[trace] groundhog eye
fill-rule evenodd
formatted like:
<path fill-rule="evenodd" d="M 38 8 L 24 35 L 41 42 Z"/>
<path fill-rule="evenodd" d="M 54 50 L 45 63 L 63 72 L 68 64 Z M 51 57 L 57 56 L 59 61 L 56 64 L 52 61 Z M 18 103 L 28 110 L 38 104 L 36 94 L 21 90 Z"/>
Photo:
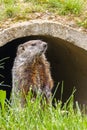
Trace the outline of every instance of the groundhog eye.
<path fill-rule="evenodd" d="M 36 43 L 33 43 L 32 46 L 36 46 Z"/>

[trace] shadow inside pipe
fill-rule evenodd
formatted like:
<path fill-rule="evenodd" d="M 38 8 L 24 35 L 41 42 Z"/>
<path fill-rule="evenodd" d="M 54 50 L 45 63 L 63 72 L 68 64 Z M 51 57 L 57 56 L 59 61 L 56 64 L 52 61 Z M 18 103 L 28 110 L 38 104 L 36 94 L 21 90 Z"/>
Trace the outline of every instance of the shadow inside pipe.
<path fill-rule="evenodd" d="M 70 96 L 73 90 L 73 87 L 77 88 L 76 89 L 75 96 L 75 100 L 79 102 L 81 104 L 87 104 L 87 93 L 86 95 L 87 87 L 87 52 L 84 50 L 80 48 L 73 45 L 73 44 L 58 38 L 55 38 L 51 36 L 27 36 L 29 37 L 24 37 L 16 39 L 12 41 L 1 47 L 0 48 L 0 59 L 2 59 L 6 57 L 9 57 L 9 59 L 5 61 L 4 69 L 0 69 L 0 74 L 4 75 L 4 78 L 0 77 L 0 82 L 4 81 L 4 84 L 12 86 L 12 77 L 11 72 L 13 64 L 14 58 L 15 58 L 18 45 L 23 43 L 29 40 L 40 39 L 48 43 L 48 48 L 46 54 L 46 56 L 51 66 L 51 71 L 54 82 L 54 87 L 52 91 L 53 94 L 55 90 L 58 83 L 64 81 L 64 85 L 62 98 L 63 102 L 67 102 L 66 101 Z M 60 100 L 61 96 L 61 84 L 60 84 L 55 94 L 54 98 L 55 98 L 58 100 Z M 0 89 L 2 89 L 6 90 L 7 94 L 7 99 L 11 98 L 10 97 L 11 89 L 13 87 L 8 87 L 0 86 Z"/>

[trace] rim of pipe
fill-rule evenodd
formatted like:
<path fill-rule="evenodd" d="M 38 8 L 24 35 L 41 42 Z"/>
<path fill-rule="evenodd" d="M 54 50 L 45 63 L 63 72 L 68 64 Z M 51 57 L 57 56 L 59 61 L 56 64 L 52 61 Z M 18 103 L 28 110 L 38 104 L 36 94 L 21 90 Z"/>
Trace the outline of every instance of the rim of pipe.
<path fill-rule="evenodd" d="M 64 25 L 58 22 L 51 21 L 47 20 L 30 20 L 32 21 L 20 22 L 22 23 L 17 23 L 13 25 L 12 26 L 2 30 L 1 32 L 0 30 L 0 47 L 13 40 L 19 38 L 29 36 L 39 35 L 46 36 L 48 35 L 53 37 L 56 38 L 57 38 L 70 42 L 70 43 L 75 45 L 86 50 L 87 50 L 87 34 L 85 32 L 81 32 L 80 30 Z"/>

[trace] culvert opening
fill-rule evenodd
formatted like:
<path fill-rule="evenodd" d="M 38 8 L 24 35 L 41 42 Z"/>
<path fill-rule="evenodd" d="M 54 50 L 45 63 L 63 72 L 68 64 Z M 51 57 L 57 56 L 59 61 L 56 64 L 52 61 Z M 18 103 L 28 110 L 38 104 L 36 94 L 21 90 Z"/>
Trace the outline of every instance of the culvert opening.
<path fill-rule="evenodd" d="M 52 37 L 53 36 L 43 36 L 37 35 L 39 36 L 34 36 L 22 37 L 14 40 L 8 43 L 1 47 L 0 48 L 0 59 L 3 59 L 4 57 L 8 57 L 10 58 L 5 61 L 5 65 L 3 70 L 0 70 L 0 73 L 6 77 L 4 78 L 0 78 L 0 82 L 3 81 L 4 81 L 4 85 L 5 84 L 12 86 L 12 80 L 11 71 L 13 64 L 14 58 L 15 58 L 18 45 L 30 40 L 40 39 L 48 43 L 48 49 L 46 53 L 46 56 L 51 65 L 51 71 L 54 82 L 54 87 L 52 91 L 54 93 L 56 87 L 58 83 L 64 81 L 63 96 L 62 94 L 63 99 L 62 99 L 64 103 L 68 98 L 69 98 L 73 90 L 73 86 L 74 87 L 76 88 L 75 99 L 75 100 L 79 101 L 79 103 L 83 104 L 87 104 L 87 100 L 86 102 L 87 96 L 86 92 L 87 88 L 87 52 L 82 49 L 77 47 L 70 43 L 61 39 Z M 56 92 L 55 97 L 58 101 L 61 97 L 61 88 L 60 85 Z M 7 99 L 9 99 L 10 98 L 11 88 L 5 87 L 0 87 L 2 89 L 6 90 L 7 92 Z"/>

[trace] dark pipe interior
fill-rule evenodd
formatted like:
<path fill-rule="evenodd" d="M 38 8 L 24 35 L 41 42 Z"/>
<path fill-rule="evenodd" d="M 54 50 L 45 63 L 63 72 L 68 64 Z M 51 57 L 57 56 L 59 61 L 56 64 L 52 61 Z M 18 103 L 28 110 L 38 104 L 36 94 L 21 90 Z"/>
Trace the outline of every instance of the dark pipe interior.
<path fill-rule="evenodd" d="M 12 86 L 12 80 L 11 71 L 13 64 L 14 59 L 16 55 L 17 46 L 29 40 L 38 39 L 40 39 L 48 43 L 48 49 L 46 55 L 47 58 L 51 65 L 51 70 L 55 85 L 52 91 L 54 93 L 56 87 L 58 82 L 64 81 L 63 95 L 63 102 L 64 102 L 68 99 L 72 92 L 74 86 L 76 87 L 75 100 L 78 100 L 80 103 L 85 104 L 83 103 L 87 104 L 87 100 L 86 102 L 87 96 L 86 92 L 87 88 L 87 52 L 82 49 L 77 47 L 72 44 L 65 41 L 61 39 L 52 37 L 53 36 L 31 36 L 27 37 L 23 37 L 18 39 L 16 39 L 8 43 L 2 47 L 0 47 L 0 59 L 4 58 L 5 57 L 10 57 L 9 59 L 5 60 L 5 69 L 0 69 L 0 74 L 4 75 L 5 77 L 6 78 L 1 78 L 0 76 L 0 82 L 4 80 L 4 84 Z M 11 88 L 7 87 L 4 87 L 0 86 L 0 89 L 3 89 L 7 91 L 7 99 L 11 98 L 10 97 Z M 60 99 L 61 95 L 61 84 L 56 92 L 55 97 L 57 100 Z"/>

